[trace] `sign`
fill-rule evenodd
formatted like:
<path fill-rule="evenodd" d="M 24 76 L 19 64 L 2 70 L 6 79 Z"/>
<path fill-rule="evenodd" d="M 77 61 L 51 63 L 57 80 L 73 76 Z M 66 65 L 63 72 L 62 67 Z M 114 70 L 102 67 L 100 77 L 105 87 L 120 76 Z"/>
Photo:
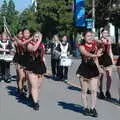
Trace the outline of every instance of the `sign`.
<path fill-rule="evenodd" d="M 87 29 L 92 29 L 93 27 L 93 19 L 92 18 L 88 18 L 87 20 L 86 18 L 86 25 Z"/>
<path fill-rule="evenodd" d="M 80 27 L 85 27 L 85 9 L 84 0 L 75 0 L 74 5 L 74 15 L 75 19 L 74 17 L 75 22 L 75 26 Z"/>

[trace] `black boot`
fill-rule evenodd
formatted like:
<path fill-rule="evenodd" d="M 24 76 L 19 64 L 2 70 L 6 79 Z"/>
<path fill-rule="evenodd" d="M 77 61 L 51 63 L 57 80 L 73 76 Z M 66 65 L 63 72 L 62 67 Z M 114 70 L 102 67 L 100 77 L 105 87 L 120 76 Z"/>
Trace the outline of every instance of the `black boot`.
<path fill-rule="evenodd" d="M 85 108 L 83 113 L 85 116 L 89 116 L 90 112 L 88 108 Z"/>
<path fill-rule="evenodd" d="M 105 96 L 103 92 L 100 92 L 98 96 L 99 99 L 105 99 Z"/>
<path fill-rule="evenodd" d="M 91 109 L 90 110 L 90 116 L 94 117 L 98 117 L 98 114 L 95 108 Z"/>
<path fill-rule="evenodd" d="M 106 91 L 106 97 L 107 99 L 111 99 L 111 93 L 108 91 Z"/>
<path fill-rule="evenodd" d="M 30 107 L 33 107 L 34 105 L 34 103 L 32 95 L 30 94 L 28 98 L 28 101 L 30 105 Z"/>
<path fill-rule="evenodd" d="M 40 108 L 39 103 L 34 103 L 33 108 L 35 111 L 39 111 L 39 106 Z"/>

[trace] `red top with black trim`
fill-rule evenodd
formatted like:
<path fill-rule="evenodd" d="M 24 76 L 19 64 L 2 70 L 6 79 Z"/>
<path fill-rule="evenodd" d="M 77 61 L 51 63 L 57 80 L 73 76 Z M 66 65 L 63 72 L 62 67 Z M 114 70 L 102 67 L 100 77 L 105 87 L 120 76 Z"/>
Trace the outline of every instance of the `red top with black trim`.
<path fill-rule="evenodd" d="M 91 44 L 90 45 L 90 46 L 85 43 L 85 44 L 81 46 L 85 46 L 83 47 L 89 52 L 95 52 L 97 49 L 97 43 L 94 39 Z"/>
<path fill-rule="evenodd" d="M 96 54 L 94 53 L 96 53 L 98 49 L 97 48 L 97 43 L 94 39 L 91 43 L 91 44 L 88 45 L 85 43 L 80 46 L 84 46 L 85 50 L 89 52 L 90 53 Z M 84 60 L 88 60 L 86 59 L 92 58 L 84 55 L 82 55 L 82 59 Z"/>
<path fill-rule="evenodd" d="M 105 40 L 107 41 L 105 43 L 102 39 L 101 42 L 102 40 L 102 46 L 103 52 L 108 53 L 109 53 L 111 44 L 110 45 L 109 40 Z"/>
<path fill-rule="evenodd" d="M 26 49 L 26 45 L 24 45 L 18 44 L 19 52 L 24 52 Z M 27 39 L 23 38 L 19 40 L 22 42 L 25 42 L 26 40 Z"/>
<path fill-rule="evenodd" d="M 40 44 L 36 51 L 31 53 L 34 54 L 36 56 L 38 56 L 40 53 L 42 60 L 45 53 L 45 45 L 42 43 L 40 43 Z M 31 41 L 30 44 L 32 44 L 34 47 L 37 42 L 35 41 Z"/>

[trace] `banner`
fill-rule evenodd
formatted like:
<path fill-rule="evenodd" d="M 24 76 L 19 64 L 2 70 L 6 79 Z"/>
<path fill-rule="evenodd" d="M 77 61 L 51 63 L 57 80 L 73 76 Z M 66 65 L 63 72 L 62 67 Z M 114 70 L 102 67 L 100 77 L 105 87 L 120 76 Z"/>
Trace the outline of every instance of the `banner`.
<path fill-rule="evenodd" d="M 74 0 L 74 18 L 75 26 L 78 27 L 85 27 L 85 9 L 84 0 Z"/>

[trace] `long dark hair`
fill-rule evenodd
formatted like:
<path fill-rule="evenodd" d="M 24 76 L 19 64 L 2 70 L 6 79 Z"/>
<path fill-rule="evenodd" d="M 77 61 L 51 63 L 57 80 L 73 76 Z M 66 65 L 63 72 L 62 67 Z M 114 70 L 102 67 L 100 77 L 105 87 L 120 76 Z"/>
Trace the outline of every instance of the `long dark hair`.
<path fill-rule="evenodd" d="M 84 45 L 85 43 L 85 35 L 88 33 L 95 33 L 91 30 L 86 30 L 83 34 L 84 39 L 82 39 L 80 45 Z"/>

